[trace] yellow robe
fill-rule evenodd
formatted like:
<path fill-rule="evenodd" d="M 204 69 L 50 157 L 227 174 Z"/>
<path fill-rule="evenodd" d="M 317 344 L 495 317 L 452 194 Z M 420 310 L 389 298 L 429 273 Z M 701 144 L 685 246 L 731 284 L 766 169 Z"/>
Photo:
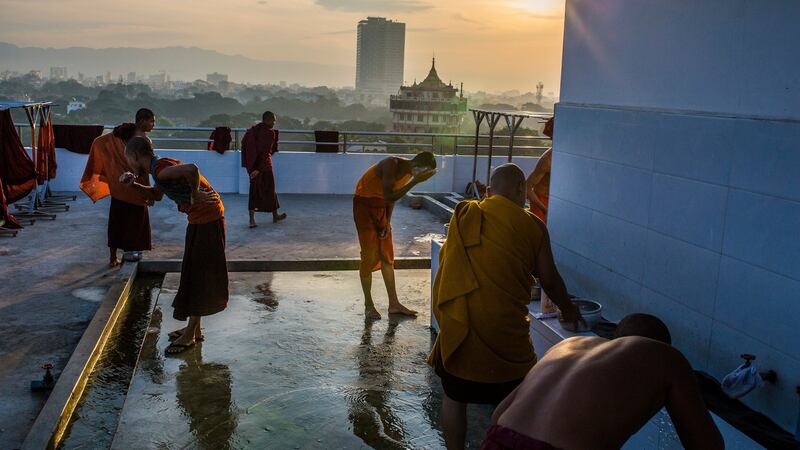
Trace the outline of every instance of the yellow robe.
<path fill-rule="evenodd" d="M 427 362 L 433 366 L 438 351 L 446 371 L 452 375 L 471 381 L 486 383 L 498 383 L 516 380 L 524 377 L 536 361 L 530 333 L 530 322 L 527 306 L 530 300 L 535 260 L 540 248 L 544 232 L 531 213 L 504 197 L 496 195 L 481 201 L 466 201 L 458 204 L 450 222 L 447 240 L 440 252 L 440 263 L 434 284 L 432 301 L 434 314 L 441 328 Z"/>

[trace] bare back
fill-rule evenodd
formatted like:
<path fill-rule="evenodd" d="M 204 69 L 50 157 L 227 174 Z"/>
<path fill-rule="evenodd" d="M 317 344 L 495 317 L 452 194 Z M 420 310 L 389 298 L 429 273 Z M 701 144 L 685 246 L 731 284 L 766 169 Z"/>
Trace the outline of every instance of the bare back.
<path fill-rule="evenodd" d="M 563 449 L 618 449 L 660 409 L 666 405 L 686 449 L 700 448 L 713 449 L 723 442 L 701 398 L 689 364 L 679 352 L 667 344 L 641 337 L 625 337 L 611 341 L 596 337 L 581 337 L 566 340 L 550 349 L 528 374 L 523 382 L 496 410 L 493 420 L 498 424 Z"/>

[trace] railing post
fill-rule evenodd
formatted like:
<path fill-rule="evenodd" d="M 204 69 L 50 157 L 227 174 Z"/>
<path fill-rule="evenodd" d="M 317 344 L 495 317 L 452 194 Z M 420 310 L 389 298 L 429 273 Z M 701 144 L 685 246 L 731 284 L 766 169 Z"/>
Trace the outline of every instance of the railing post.
<path fill-rule="evenodd" d="M 347 134 L 348 133 L 344 132 L 342 134 L 342 153 L 345 154 L 347 153 Z"/>

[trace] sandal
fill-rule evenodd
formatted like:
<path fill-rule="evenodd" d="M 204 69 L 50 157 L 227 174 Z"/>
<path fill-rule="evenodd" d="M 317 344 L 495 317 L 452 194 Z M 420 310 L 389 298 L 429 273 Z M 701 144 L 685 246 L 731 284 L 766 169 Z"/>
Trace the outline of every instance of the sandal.
<path fill-rule="evenodd" d="M 173 355 L 177 354 L 182 353 L 190 349 L 196 345 L 196 341 L 192 341 L 192 342 L 188 344 L 184 344 L 172 343 L 165 349 L 165 355 Z"/>
<path fill-rule="evenodd" d="M 169 341 L 171 342 L 179 338 L 183 335 L 183 331 L 181 330 L 175 330 L 177 331 L 170 332 L 168 335 Z M 200 336 L 195 338 L 196 343 L 197 342 L 203 342 L 204 340 L 204 335 L 201 334 Z"/>

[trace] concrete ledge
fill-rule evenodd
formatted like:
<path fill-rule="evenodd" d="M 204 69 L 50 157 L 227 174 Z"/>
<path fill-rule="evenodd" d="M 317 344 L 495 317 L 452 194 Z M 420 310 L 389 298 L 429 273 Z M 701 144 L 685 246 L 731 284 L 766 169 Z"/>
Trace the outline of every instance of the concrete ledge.
<path fill-rule="evenodd" d="M 131 286 L 137 272 L 137 264 L 124 264 L 103 299 L 98 309 L 66 365 L 59 375 L 55 386 L 29 432 L 21 448 L 27 450 L 55 449 L 60 442 L 77 404 L 81 398 L 89 376 L 102 352 L 110 334 L 127 302 Z"/>
<path fill-rule="evenodd" d="M 315 259 L 313 260 L 229 260 L 227 264 L 229 272 L 282 272 L 305 271 L 328 271 L 359 270 L 360 259 Z M 139 261 L 139 273 L 173 273 L 181 271 L 181 260 L 176 259 L 172 260 Z M 421 257 L 395 258 L 395 269 L 401 270 L 406 269 L 430 269 L 430 258 Z"/>
<path fill-rule="evenodd" d="M 439 201 L 429 194 L 408 193 L 399 201 L 402 205 L 410 207 L 411 200 L 415 197 L 421 198 L 423 202 L 423 208 L 441 220 L 449 222 L 452 216 L 454 209 Z M 454 199 L 456 194 L 452 194 Z"/>

